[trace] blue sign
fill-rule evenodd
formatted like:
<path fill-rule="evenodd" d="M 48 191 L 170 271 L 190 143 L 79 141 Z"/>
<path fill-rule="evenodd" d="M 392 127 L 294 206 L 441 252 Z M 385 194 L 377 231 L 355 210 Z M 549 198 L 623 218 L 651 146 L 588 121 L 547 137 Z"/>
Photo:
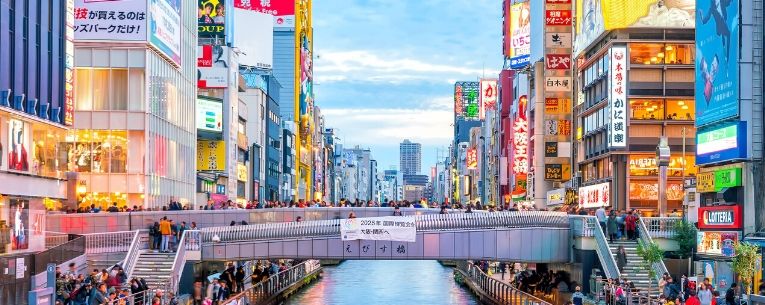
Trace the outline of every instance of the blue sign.
<path fill-rule="evenodd" d="M 696 123 L 697 127 L 739 116 L 739 69 L 738 65 L 740 37 L 740 0 L 717 1 L 713 0 L 699 0 L 696 5 L 698 12 L 696 16 L 696 55 L 695 64 L 696 78 L 695 87 Z"/>
<path fill-rule="evenodd" d="M 510 65 L 511 69 L 520 69 L 525 67 L 529 65 L 530 61 L 530 56 L 531 55 L 527 54 L 526 55 L 522 55 L 517 57 L 512 57 L 511 60 Z"/>
<path fill-rule="evenodd" d="M 696 137 L 696 164 L 701 165 L 739 159 L 747 159 L 747 133 L 746 122 L 734 122 L 736 123 L 717 126 L 713 128 L 708 128 L 698 131 Z"/>

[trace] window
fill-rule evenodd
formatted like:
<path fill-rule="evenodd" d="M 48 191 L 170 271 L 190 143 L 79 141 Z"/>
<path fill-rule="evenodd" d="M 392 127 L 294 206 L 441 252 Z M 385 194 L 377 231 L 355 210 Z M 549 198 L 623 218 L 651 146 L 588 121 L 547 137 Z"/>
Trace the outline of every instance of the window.
<path fill-rule="evenodd" d="M 695 46 L 691 44 L 668 44 L 664 46 L 665 52 L 665 62 L 668 64 L 681 64 L 690 65 L 694 64 L 695 60 Z"/>
<path fill-rule="evenodd" d="M 634 120 L 664 120 L 664 101 L 661 99 L 630 99 L 630 118 Z"/>
<path fill-rule="evenodd" d="M 244 135 L 246 135 L 246 122 L 242 120 L 238 120 L 238 133 Z"/>
<path fill-rule="evenodd" d="M 695 102 L 692 98 L 691 100 L 667 100 L 666 105 L 666 110 L 667 120 L 682 120 L 691 121 L 695 120 Z"/>
<path fill-rule="evenodd" d="M 92 110 L 93 104 L 93 91 L 91 77 L 93 73 L 93 69 L 76 69 L 75 73 L 77 82 L 74 82 L 75 88 L 75 106 L 76 110 L 83 110 L 85 111 Z"/>
<path fill-rule="evenodd" d="M 656 43 L 633 43 L 629 45 L 630 59 L 630 64 L 652 65 L 663 64 L 665 56 L 664 49 L 664 45 Z"/>
<path fill-rule="evenodd" d="M 110 77 L 111 88 L 109 88 L 111 92 L 111 106 L 110 110 L 127 110 L 128 88 L 128 73 L 127 69 L 112 69 Z"/>
<path fill-rule="evenodd" d="M 97 131 L 93 130 L 77 130 L 67 137 L 67 141 L 59 144 L 61 150 L 66 152 L 68 162 L 67 163 L 68 171 L 81 172 L 106 173 L 126 173 L 126 168 L 128 147 L 127 131 L 121 130 L 101 130 Z"/>

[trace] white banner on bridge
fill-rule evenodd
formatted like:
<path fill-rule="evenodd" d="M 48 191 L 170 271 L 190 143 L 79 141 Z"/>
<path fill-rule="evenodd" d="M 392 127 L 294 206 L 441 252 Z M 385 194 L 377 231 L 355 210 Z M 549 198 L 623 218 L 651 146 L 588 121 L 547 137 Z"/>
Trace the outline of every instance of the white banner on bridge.
<path fill-rule="evenodd" d="M 341 220 L 341 240 L 379 240 L 409 242 L 415 242 L 416 238 L 416 227 L 414 217 L 390 216 L 378 217 L 363 218 L 345 219 Z"/>

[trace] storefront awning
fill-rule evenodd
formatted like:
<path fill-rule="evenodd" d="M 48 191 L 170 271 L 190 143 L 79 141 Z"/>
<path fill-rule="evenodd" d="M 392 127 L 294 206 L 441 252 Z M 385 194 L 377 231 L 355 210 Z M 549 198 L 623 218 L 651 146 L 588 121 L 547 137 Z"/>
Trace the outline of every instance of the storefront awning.
<path fill-rule="evenodd" d="M 762 248 L 765 248 L 765 237 L 746 237 L 742 240 L 745 242 L 756 245 Z"/>

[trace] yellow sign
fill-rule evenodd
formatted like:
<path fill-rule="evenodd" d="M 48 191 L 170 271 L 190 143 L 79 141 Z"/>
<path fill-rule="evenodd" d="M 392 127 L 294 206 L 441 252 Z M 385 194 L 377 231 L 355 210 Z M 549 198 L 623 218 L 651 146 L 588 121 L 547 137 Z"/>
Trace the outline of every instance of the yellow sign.
<path fill-rule="evenodd" d="M 237 180 L 242 181 L 247 181 L 248 174 L 248 170 L 246 166 L 244 164 L 238 163 L 237 164 Z"/>
<path fill-rule="evenodd" d="M 714 172 L 707 172 L 705 173 L 701 173 L 697 174 L 696 179 L 697 180 L 696 191 L 700 193 L 709 192 L 715 192 L 715 176 Z"/>
<path fill-rule="evenodd" d="M 225 156 L 225 145 L 224 141 L 197 140 L 197 170 L 204 171 L 221 171 L 225 170 L 226 159 Z"/>

